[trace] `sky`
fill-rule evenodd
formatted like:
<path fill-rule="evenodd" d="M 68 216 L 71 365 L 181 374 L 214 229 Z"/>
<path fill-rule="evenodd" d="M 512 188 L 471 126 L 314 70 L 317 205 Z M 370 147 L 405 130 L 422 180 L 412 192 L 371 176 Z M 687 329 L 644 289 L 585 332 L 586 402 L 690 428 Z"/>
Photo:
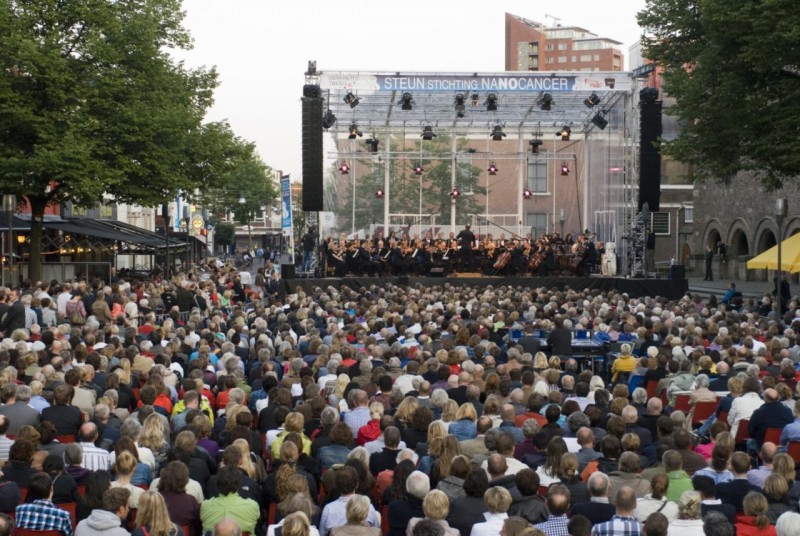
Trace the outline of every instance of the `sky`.
<path fill-rule="evenodd" d="M 350 0 L 184 0 L 185 26 L 194 38 L 194 49 L 177 55 L 190 67 L 215 66 L 219 74 L 220 85 L 215 94 L 215 103 L 207 116 L 208 121 L 228 120 L 236 134 L 255 144 L 263 160 L 274 169 L 289 173 L 294 181 L 302 178 L 301 135 L 301 97 L 308 60 L 316 60 L 318 70 L 500 72 L 504 67 L 504 14 L 508 12 L 550 25 L 557 16 L 562 26 L 579 26 L 602 36 L 620 41 L 627 61 L 628 47 L 636 42 L 641 34 L 635 16 L 644 6 L 646 0 L 561 0 L 552 4 L 540 1 L 502 0 L 404 0 L 399 2 Z"/>

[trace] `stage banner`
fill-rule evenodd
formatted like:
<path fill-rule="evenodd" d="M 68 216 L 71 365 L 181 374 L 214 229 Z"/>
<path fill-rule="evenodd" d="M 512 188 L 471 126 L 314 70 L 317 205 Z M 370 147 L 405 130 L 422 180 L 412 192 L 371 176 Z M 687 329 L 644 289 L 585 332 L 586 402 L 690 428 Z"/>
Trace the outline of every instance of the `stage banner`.
<path fill-rule="evenodd" d="M 293 233 L 293 227 L 292 208 L 291 197 L 290 176 L 288 175 L 282 175 L 280 179 L 282 207 L 282 235 L 285 240 L 288 239 L 285 243 L 290 253 L 293 253 L 292 241 Z"/>

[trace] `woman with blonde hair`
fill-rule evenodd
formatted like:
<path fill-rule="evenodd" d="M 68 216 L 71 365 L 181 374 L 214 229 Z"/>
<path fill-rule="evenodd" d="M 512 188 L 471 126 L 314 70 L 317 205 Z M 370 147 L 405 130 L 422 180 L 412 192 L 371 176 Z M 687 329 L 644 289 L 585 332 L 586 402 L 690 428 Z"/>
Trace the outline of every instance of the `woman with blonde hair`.
<path fill-rule="evenodd" d="M 535 372 L 540 373 L 548 368 L 548 363 L 546 354 L 540 351 L 535 354 L 533 361 L 533 368 Z"/>
<path fill-rule="evenodd" d="M 703 520 L 701 516 L 701 508 L 702 498 L 699 492 L 691 490 L 682 493 L 678 502 L 679 515 L 678 519 L 670 520 L 667 536 L 704 536 L 703 524 Z"/>
<path fill-rule="evenodd" d="M 459 440 L 463 441 L 476 438 L 477 436 L 477 429 L 476 427 L 477 415 L 475 407 L 472 403 L 466 402 L 459 407 L 454 420 L 450 424 L 448 430 L 450 434 L 454 436 Z"/>
<path fill-rule="evenodd" d="M 457 529 L 450 527 L 446 520 L 447 516 L 449 515 L 450 501 L 447 495 L 443 492 L 439 490 L 433 490 L 425 496 L 422 507 L 425 517 L 423 518 L 414 517 L 409 521 L 406 532 L 406 536 L 413 536 L 414 527 L 421 521 L 425 519 L 432 521 L 442 527 L 444 536 L 459 536 L 459 532 Z"/>
<path fill-rule="evenodd" d="M 289 533 L 306 536 L 320 536 L 316 527 L 319 511 L 312 500 L 303 493 L 295 493 L 278 506 L 278 510 L 284 516 L 278 522 L 267 527 L 267 536 L 275 536 L 279 529 L 282 536 Z M 305 521 L 299 519 L 300 516 L 305 516 Z M 286 525 L 287 521 L 289 524 L 288 533 Z M 303 532 L 307 527 L 309 532 Z"/>
<path fill-rule="evenodd" d="M 450 469 L 453 459 L 461 455 L 459 441 L 454 435 L 448 435 L 442 441 L 440 453 L 431 470 L 430 484 L 432 488 L 436 486 L 438 482 L 446 478 L 450 475 Z"/>
<path fill-rule="evenodd" d="M 570 492 L 570 500 L 576 503 L 584 501 L 589 501 L 590 497 L 586 483 L 581 480 L 579 470 L 579 463 L 576 454 L 569 452 L 561 456 L 560 467 L 560 471 L 562 475 L 560 479 L 563 484 L 567 487 Z"/>
<path fill-rule="evenodd" d="M 129 451 L 123 451 L 117 457 L 113 466 L 113 471 L 116 476 L 116 480 L 111 483 L 111 487 L 122 487 L 130 491 L 129 507 L 134 509 L 138 508 L 138 501 L 144 490 L 132 484 L 131 479 L 138 463 L 135 457 Z"/>
<path fill-rule="evenodd" d="M 756 492 L 749 492 L 745 497 L 743 501 L 744 516 L 737 516 L 737 522 L 735 526 L 737 536 L 777 536 L 775 526 L 771 525 L 768 515 L 768 503 L 767 499 L 763 494 Z"/>
<path fill-rule="evenodd" d="M 395 413 L 395 424 L 402 433 L 405 429 L 411 426 L 414 414 L 418 406 L 418 403 L 416 398 L 407 395 L 400 404 L 399 404 Z"/>
<path fill-rule="evenodd" d="M 456 418 L 459 408 L 458 403 L 452 399 L 448 399 L 442 407 L 441 418 L 437 421 L 442 423 L 448 431 L 451 423 L 456 420 Z"/>
<path fill-rule="evenodd" d="M 138 441 L 140 445 L 151 450 L 155 459 L 157 468 L 166 457 L 167 452 L 169 448 L 169 444 L 164 438 L 164 422 L 159 414 L 153 413 L 146 418 Z"/>
<path fill-rule="evenodd" d="M 273 441 L 270 447 L 271 454 L 273 459 L 277 459 L 280 454 L 280 449 L 287 435 L 293 432 L 297 433 L 301 436 L 303 443 L 303 452 L 309 456 L 311 453 L 311 440 L 304 434 L 305 419 L 302 413 L 296 412 L 290 412 L 287 416 L 284 422 L 284 431 L 280 432 Z"/>
<path fill-rule="evenodd" d="M 368 498 L 362 495 L 354 494 L 348 499 L 346 507 L 346 513 L 347 523 L 339 527 L 333 528 L 330 533 L 331 536 L 381 536 L 381 529 L 378 527 L 371 527 L 366 525 L 367 518 L 370 512 L 370 503 Z"/>
<path fill-rule="evenodd" d="M 238 438 L 231 444 L 238 447 L 242 454 L 242 462 L 240 466 L 247 474 L 251 478 L 257 482 L 262 483 L 266 480 L 267 476 L 266 471 L 260 459 L 256 458 L 250 449 L 250 444 L 245 438 Z"/>
<path fill-rule="evenodd" d="M 282 536 L 318 536 L 318 532 L 315 528 L 313 531 L 308 518 L 302 511 L 296 511 L 288 516 L 283 520 L 281 532 Z"/>
<path fill-rule="evenodd" d="M 781 453 L 776 455 L 773 461 L 773 474 L 778 474 L 784 477 L 789 488 L 787 499 L 790 504 L 797 504 L 800 499 L 800 481 L 796 480 L 795 463 L 791 456 L 785 453 Z"/>
<path fill-rule="evenodd" d="M 378 402 L 374 402 L 369 405 L 370 419 L 367 423 L 358 430 L 356 438 L 356 444 L 359 446 L 363 446 L 368 442 L 374 441 L 381 436 L 382 432 L 380 428 L 380 422 L 384 414 L 384 407 L 382 403 Z"/>
<path fill-rule="evenodd" d="M 167 507 L 164 499 L 157 491 L 147 491 L 143 493 L 139 499 L 134 531 L 132 532 L 132 536 L 179 536 L 182 532 L 180 527 L 171 521 Z"/>

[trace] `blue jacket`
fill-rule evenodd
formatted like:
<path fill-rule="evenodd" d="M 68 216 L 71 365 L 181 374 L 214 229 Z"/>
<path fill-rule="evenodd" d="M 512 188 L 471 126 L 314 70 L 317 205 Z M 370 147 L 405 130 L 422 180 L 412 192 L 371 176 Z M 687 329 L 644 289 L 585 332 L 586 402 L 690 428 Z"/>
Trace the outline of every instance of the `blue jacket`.
<path fill-rule="evenodd" d="M 449 434 L 455 436 L 460 441 L 461 441 L 477 438 L 477 433 L 476 424 L 472 421 L 468 419 L 461 419 L 450 423 L 448 431 Z"/>

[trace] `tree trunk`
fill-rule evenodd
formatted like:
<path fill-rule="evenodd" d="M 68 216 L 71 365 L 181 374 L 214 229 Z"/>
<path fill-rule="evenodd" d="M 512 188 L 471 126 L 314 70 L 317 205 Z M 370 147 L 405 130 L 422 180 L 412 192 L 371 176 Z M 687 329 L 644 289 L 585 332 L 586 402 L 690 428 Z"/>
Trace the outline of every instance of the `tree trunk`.
<path fill-rule="evenodd" d="M 34 283 L 41 280 L 42 272 L 42 258 L 43 218 L 46 202 L 42 199 L 34 197 L 27 197 L 31 206 L 31 226 L 29 250 L 28 278 Z"/>

